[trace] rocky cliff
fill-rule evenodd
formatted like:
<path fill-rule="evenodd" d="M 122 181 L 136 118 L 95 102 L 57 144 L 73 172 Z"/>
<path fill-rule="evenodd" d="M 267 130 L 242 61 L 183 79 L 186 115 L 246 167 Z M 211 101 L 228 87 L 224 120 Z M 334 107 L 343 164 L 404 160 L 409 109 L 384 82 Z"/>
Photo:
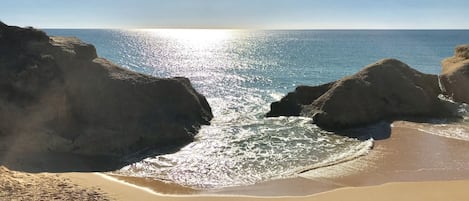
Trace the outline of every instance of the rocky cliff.
<path fill-rule="evenodd" d="M 83 42 L 76 38 L 50 37 L 43 32 L 32 28 L 20 28 L 0 23 L 0 145 L 3 150 L 19 149 L 23 150 L 71 153 L 90 155 L 111 155 L 120 157 L 147 149 L 156 149 L 167 146 L 179 146 L 191 141 L 201 125 L 207 125 L 212 117 L 211 109 L 205 98 L 194 89 L 187 78 L 157 78 L 127 70 L 97 56 L 94 46 Z"/>
<path fill-rule="evenodd" d="M 300 86 L 293 92 L 288 94 L 279 101 L 271 104 L 271 110 L 266 116 L 299 115 L 311 117 L 318 126 L 327 130 L 338 130 L 364 126 L 384 120 L 389 120 L 413 118 L 446 117 L 453 116 L 453 105 L 438 98 L 440 91 L 437 76 L 422 73 L 415 70 L 398 60 L 394 59 L 384 59 L 367 66 L 354 75 L 323 85 L 314 87 Z"/>
<path fill-rule="evenodd" d="M 448 96 L 457 102 L 469 103 L 469 44 L 461 45 L 455 48 L 455 52 L 454 56 L 443 60 L 442 63 L 442 72 L 440 76 L 440 80 L 442 89 L 444 94 Z"/>

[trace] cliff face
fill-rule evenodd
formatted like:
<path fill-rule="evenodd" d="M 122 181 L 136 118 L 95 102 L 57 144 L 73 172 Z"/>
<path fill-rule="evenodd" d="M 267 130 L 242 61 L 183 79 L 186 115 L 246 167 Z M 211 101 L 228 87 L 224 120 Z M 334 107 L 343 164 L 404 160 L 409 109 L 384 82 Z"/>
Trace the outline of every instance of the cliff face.
<path fill-rule="evenodd" d="M 458 102 L 469 103 L 469 44 L 461 45 L 455 48 L 455 52 L 453 57 L 446 58 L 442 62 L 442 73 L 440 76 L 440 80 L 443 91 L 443 93 L 453 99 L 453 100 Z"/>
<path fill-rule="evenodd" d="M 73 153 L 89 155 L 107 155 L 122 156 L 147 149 L 182 145 L 192 140 L 201 125 L 207 125 L 212 117 L 211 109 L 205 98 L 194 89 L 188 79 L 180 77 L 167 79 L 157 78 L 127 70 L 97 56 L 94 46 L 81 42 L 78 38 L 49 37 L 43 32 L 30 28 L 18 28 L 0 23 L 0 130 L 1 146 L 5 149 L 17 149 Z"/>
<path fill-rule="evenodd" d="M 441 92 L 438 85 L 438 76 L 420 73 L 400 61 L 393 59 L 384 59 L 364 68 L 356 74 L 331 83 L 315 87 L 298 87 L 294 92 L 287 95 L 278 102 L 272 104 L 268 116 L 293 115 L 311 116 L 319 127 L 329 130 L 338 130 L 364 126 L 384 120 L 389 120 L 415 118 L 444 117 L 454 116 L 452 104 L 439 100 L 438 96 Z M 293 113 L 291 108 L 295 108 Z"/>

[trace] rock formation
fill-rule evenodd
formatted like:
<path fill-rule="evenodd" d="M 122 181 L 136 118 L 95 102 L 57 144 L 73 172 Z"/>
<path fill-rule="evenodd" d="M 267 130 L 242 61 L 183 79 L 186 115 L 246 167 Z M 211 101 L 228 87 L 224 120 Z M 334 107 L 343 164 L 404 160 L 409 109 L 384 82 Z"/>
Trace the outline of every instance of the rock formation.
<path fill-rule="evenodd" d="M 314 101 L 325 93 L 333 86 L 335 82 L 329 83 L 317 86 L 298 86 L 294 92 L 289 93 L 278 102 L 271 103 L 271 110 L 267 113 L 266 117 L 287 116 L 299 116 L 301 113 L 304 105 L 311 105 Z"/>
<path fill-rule="evenodd" d="M 288 94 L 278 102 L 272 103 L 271 110 L 266 116 L 299 115 L 311 117 L 318 126 L 327 130 L 339 130 L 362 126 L 384 120 L 390 120 L 406 118 L 435 117 L 447 117 L 453 115 L 452 108 L 448 103 L 439 99 L 440 90 L 437 75 L 422 74 L 396 59 L 384 59 L 366 67 L 354 75 L 323 85 L 315 87 L 300 86 L 293 92 Z"/>
<path fill-rule="evenodd" d="M 78 38 L 48 37 L 44 32 L 31 28 L 20 28 L 0 23 L 0 146 L 2 150 L 19 149 L 23 150 L 58 152 L 91 155 L 111 155 L 120 157 L 147 149 L 182 145 L 191 141 L 201 125 L 208 124 L 212 117 L 211 109 L 205 98 L 194 89 L 187 78 L 157 78 L 127 70 L 97 56 L 94 46 L 81 42 Z"/>
<path fill-rule="evenodd" d="M 442 63 L 442 72 L 440 76 L 440 81 L 443 93 L 453 99 L 454 101 L 459 102 L 469 103 L 469 44 L 456 47 L 454 56 L 443 60 Z"/>

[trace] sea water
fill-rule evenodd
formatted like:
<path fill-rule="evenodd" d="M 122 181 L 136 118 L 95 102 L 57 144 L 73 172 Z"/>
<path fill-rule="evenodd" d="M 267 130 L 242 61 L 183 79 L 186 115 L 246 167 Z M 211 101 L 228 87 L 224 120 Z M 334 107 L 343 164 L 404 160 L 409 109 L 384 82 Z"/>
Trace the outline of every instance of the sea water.
<path fill-rule="evenodd" d="M 268 111 L 270 103 L 279 99 L 298 85 L 316 85 L 326 83 L 357 72 L 364 66 L 383 58 L 396 58 L 425 73 L 440 73 L 440 60 L 452 55 L 454 47 L 459 44 L 469 43 L 469 31 L 444 30 L 432 31 L 391 31 L 385 30 L 335 31 L 266 31 L 186 29 L 110 30 L 53 29 L 45 31 L 50 35 L 75 36 L 96 46 L 99 56 L 104 57 L 128 69 L 160 77 L 184 76 L 189 78 L 196 89 L 206 96 L 214 114 L 214 118 L 209 126 L 203 126 L 193 142 L 174 153 L 150 157 L 121 169 L 116 173 L 165 180 L 197 188 L 216 188 L 251 184 L 272 179 L 290 177 L 304 170 L 334 164 L 355 158 L 367 153 L 372 146 L 372 140 L 360 141 L 331 134 L 316 127 L 309 118 L 293 117 L 264 118 Z"/>

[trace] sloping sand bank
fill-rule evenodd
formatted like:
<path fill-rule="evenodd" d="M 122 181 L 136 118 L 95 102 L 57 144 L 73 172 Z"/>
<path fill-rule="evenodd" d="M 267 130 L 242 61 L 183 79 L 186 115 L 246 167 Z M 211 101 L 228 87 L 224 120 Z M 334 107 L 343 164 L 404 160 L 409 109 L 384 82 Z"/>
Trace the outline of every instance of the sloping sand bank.
<path fill-rule="evenodd" d="M 224 200 L 231 201 L 260 200 L 283 200 L 287 201 L 292 200 L 327 201 L 335 200 L 364 201 L 374 201 L 378 200 L 383 201 L 418 201 L 467 200 L 469 197 L 469 180 L 457 181 L 418 182 L 412 182 L 390 183 L 376 186 L 360 187 L 347 187 L 308 196 L 299 196 L 293 197 L 289 196 L 273 197 L 240 196 L 232 195 L 166 195 L 155 193 L 148 189 L 121 182 L 101 174 L 81 173 L 68 173 L 64 175 L 69 178 L 74 182 L 81 185 L 90 187 L 97 186 L 114 200 L 131 200 L 148 201 L 152 200 L 167 201 L 191 200 L 196 201 Z"/>

